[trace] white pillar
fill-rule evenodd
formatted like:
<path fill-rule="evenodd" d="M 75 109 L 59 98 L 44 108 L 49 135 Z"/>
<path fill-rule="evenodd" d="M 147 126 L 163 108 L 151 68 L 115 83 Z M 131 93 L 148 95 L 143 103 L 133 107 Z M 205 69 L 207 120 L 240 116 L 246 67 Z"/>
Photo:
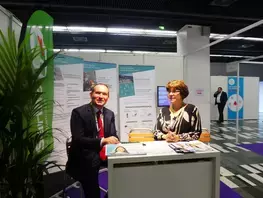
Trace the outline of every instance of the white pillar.
<path fill-rule="evenodd" d="M 185 25 L 182 29 L 178 31 L 177 40 L 177 50 L 178 54 L 184 56 L 184 80 L 188 86 L 190 93 L 185 102 L 196 105 L 199 109 L 202 121 L 202 127 L 207 128 L 210 132 L 210 107 L 213 101 L 210 102 L 211 93 L 210 92 L 211 79 L 210 74 L 210 49 L 208 48 L 202 50 L 195 53 L 191 53 L 196 50 L 210 43 L 209 35 L 210 35 L 210 27 L 205 27 L 193 25 Z"/>

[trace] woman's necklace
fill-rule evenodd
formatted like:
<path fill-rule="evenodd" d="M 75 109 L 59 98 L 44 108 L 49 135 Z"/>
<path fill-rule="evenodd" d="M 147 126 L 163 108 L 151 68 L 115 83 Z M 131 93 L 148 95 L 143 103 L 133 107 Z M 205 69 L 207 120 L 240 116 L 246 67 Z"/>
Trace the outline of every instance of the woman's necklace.
<path fill-rule="evenodd" d="M 178 111 L 179 113 L 181 109 L 182 111 L 182 107 L 185 106 L 185 103 L 183 102 L 178 110 L 176 112 L 173 108 L 171 104 L 169 109 L 171 113 L 176 114 Z"/>

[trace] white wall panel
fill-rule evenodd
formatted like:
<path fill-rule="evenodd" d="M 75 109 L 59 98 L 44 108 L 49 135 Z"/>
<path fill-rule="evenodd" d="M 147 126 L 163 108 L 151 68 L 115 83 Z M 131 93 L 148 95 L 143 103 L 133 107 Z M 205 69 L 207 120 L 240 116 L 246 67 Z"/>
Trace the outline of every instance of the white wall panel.
<path fill-rule="evenodd" d="M 90 61 L 103 62 L 120 64 L 131 65 L 151 65 L 155 66 L 156 74 L 156 86 L 161 86 L 165 85 L 170 80 L 179 79 L 183 79 L 183 57 L 179 56 L 160 55 L 134 54 L 112 53 L 99 53 L 79 52 L 64 52 L 68 55 L 82 58 L 86 61 Z"/>
<path fill-rule="evenodd" d="M 8 27 L 10 22 L 9 21 L 9 16 L 7 11 L 1 6 L 0 7 L 0 28 L 4 35 L 8 34 L 7 33 Z"/>
<path fill-rule="evenodd" d="M 244 119 L 258 119 L 259 111 L 259 77 L 244 77 Z"/>
<path fill-rule="evenodd" d="M 258 119 L 259 109 L 259 77 L 244 77 L 244 114 L 243 118 L 246 119 Z M 214 99 L 213 95 L 219 86 L 221 86 L 225 92 L 228 92 L 227 87 L 227 76 L 211 76 L 211 120 L 218 120 L 218 113 L 217 106 L 214 105 Z M 224 117 L 226 121 L 227 119 L 227 107 L 225 107 L 224 112 Z"/>
<path fill-rule="evenodd" d="M 261 81 L 259 85 L 260 86 L 259 91 L 259 112 L 262 113 L 263 113 L 263 81 Z"/>
<path fill-rule="evenodd" d="M 111 63 L 115 63 L 119 65 L 121 64 L 128 65 L 150 65 L 155 66 L 155 86 L 165 86 L 168 81 L 178 79 L 183 79 L 183 56 L 160 55 L 156 54 L 155 55 L 149 54 L 135 54 L 113 53 L 101 53 L 97 52 L 93 53 L 87 52 L 63 52 L 63 54 L 82 58 L 86 61 L 104 62 Z M 159 108 L 156 107 L 156 112 L 159 113 Z"/>

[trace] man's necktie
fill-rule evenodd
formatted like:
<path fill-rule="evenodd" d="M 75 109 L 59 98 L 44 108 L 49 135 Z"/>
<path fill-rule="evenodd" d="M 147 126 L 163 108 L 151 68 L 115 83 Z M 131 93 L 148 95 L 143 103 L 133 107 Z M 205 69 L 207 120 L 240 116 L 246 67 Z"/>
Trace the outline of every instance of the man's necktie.
<path fill-rule="evenodd" d="M 98 127 L 99 136 L 100 138 L 104 138 L 104 129 L 101 116 L 101 112 L 100 109 L 97 113 L 97 117 Z M 105 150 L 105 146 L 103 146 L 100 152 L 100 157 L 102 161 L 105 161 L 106 159 Z"/>

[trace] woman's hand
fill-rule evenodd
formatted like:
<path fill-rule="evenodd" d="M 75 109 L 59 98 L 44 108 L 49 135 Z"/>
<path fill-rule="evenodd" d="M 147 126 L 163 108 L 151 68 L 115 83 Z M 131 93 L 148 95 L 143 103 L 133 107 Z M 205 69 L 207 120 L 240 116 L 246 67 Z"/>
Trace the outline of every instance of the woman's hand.
<path fill-rule="evenodd" d="M 175 142 L 179 141 L 179 136 L 172 132 L 168 132 L 168 134 L 166 136 L 166 141 L 169 142 Z"/>

